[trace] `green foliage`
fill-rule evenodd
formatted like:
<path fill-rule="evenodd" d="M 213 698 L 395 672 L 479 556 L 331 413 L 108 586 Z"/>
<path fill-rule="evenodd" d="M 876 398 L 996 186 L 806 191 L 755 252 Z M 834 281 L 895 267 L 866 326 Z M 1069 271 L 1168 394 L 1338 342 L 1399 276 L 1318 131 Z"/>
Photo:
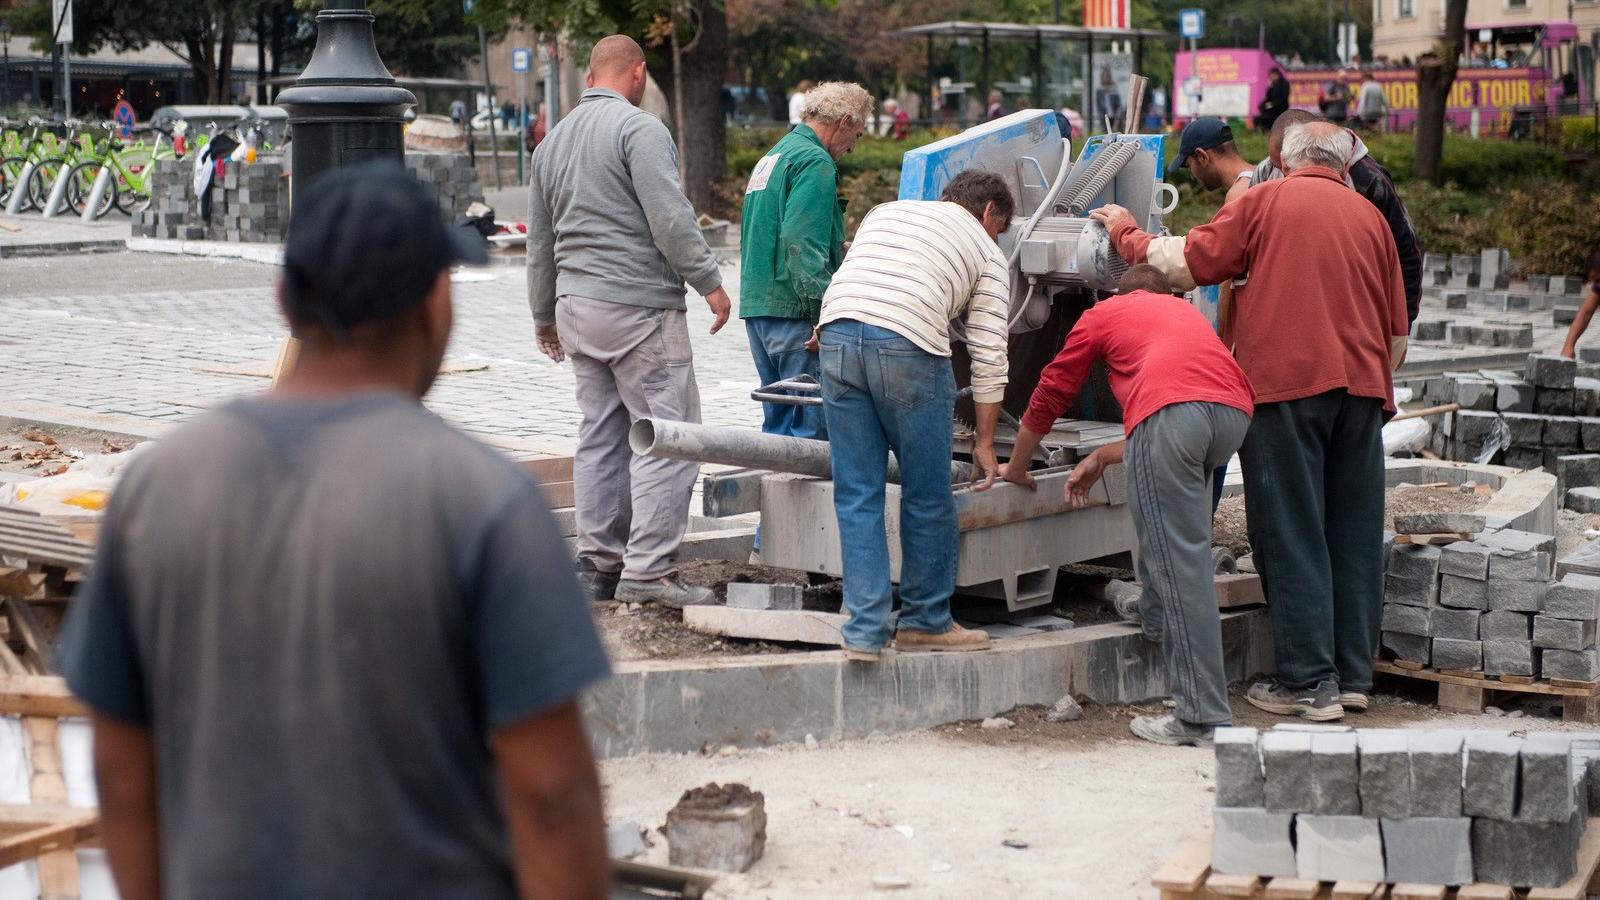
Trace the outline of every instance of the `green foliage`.
<path fill-rule="evenodd" d="M 1600 153 L 1600 131 L 1597 131 L 1597 120 L 1593 115 L 1587 116 L 1565 116 L 1560 121 L 1560 129 L 1561 133 L 1560 144 L 1562 150 L 1571 153 Z"/>
<path fill-rule="evenodd" d="M 369 7 L 376 17 L 374 35 L 380 56 L 391 71 L 417 76 L 449 76 L 461 73 L 464 61 L 476 59 L 480 50 L 476 25 L 467 23 L 460 0 L 371 0 Z"/>

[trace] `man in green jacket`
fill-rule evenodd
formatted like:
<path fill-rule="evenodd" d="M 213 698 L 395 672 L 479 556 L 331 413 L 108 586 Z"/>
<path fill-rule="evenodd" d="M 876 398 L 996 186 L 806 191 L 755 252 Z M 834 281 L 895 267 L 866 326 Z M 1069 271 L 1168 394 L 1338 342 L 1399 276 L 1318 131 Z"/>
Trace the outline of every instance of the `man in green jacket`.
<path fill-rule="evenodd" d="M 755 366 L 763 385 L 807 374 L 818 379 L 818 356 L 810 343 L 825 290 L 844 256 L 843 204 L 837 194 L 837 160 L 850 151 L 861 136 L 874 108 L 871 95 L 857 84 L 834 82 L 821 84 L 807 92 L 801 121 L 758 162 L 749 178 L 742 211 L 740 317 L 744 319 Z M 820 406 L 793 406 L 768 403 L 764 410 L 763 432 L 815 439 L 826 438 Z"/>

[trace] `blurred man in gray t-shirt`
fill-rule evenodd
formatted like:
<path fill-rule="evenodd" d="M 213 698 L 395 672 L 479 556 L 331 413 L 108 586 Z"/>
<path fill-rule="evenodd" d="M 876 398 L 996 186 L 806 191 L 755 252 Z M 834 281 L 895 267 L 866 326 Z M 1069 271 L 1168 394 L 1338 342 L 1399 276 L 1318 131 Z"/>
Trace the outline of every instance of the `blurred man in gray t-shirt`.
<path fill-rule="evenodd" d="M 268 395 L 234 402 L 174 431 L 130 467 L 107 512 L 90 581 L 77 601 L 62 644 L 70 688 L 94 711 L 96 774 L 109 858 L 122 898 L 426 898 L 604 897 L 607 872 L 598 776 L 576 705 L 578 692 L 608 674 L 608 665 L 566 550 L 534 483 L 510 463 L 427 412 L 418 403 L 438 372 L 451 326 L 449 265 L 484 253 L 444 226 L 436 203 L 400 166 L 386 162 L 328 172 L 303 191 L 289 232 L 279 298 L 302 348 L 298 368 Z"/>

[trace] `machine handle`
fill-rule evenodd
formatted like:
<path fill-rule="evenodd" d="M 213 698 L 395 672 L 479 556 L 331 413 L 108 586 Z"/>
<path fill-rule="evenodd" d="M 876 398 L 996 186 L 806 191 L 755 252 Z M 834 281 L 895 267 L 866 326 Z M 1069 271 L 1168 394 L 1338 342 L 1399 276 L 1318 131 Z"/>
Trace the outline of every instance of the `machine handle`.
<path fill-rule="evenodd" d="M 1158 182 L 1155 186 L 1152 202 L 1157 205 L 1157 212 L 1164 217 L 1174 211 L 1179 201 L 1179 193 L 1175 186 L 1164 182 Z M 1160 195 L 1164 192 L 1170 193 L 1170 203 L 1160 206 Z"/>

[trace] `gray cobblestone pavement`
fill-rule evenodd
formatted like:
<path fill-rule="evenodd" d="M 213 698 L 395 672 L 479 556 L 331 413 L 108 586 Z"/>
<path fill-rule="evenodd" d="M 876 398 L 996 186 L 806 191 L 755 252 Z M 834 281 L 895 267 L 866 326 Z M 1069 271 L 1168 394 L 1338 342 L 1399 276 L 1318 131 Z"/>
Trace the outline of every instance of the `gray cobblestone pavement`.
<path fill-rule="evenodd" d="M 176 423 L 207 407 L 262 389 L 286 331 L 275 307 L 272 266 L 150 254 L 120 253 L 0 261 L 0 405 L 18 401 Z M 446 370 L 425 402 L 431 409 L 469 431 L 539 443 L 553 452 L 570 451 L 579 423 L 570 366 L 551 363 L 535 351 L 522 268 L 508 266 L 472 271 L 455 286 L 456 322 Z M 717 336 L 707 334 L 712 318 L 700 298 L 690 297 L 689 314 L 706 422 L 720 425 L 759 427 L 758 406 L 747 397 L 756 380 L 742 326 L 736 318 Z M 731 293 L 738 283 L 735 264 L 723 268 Z"/>

